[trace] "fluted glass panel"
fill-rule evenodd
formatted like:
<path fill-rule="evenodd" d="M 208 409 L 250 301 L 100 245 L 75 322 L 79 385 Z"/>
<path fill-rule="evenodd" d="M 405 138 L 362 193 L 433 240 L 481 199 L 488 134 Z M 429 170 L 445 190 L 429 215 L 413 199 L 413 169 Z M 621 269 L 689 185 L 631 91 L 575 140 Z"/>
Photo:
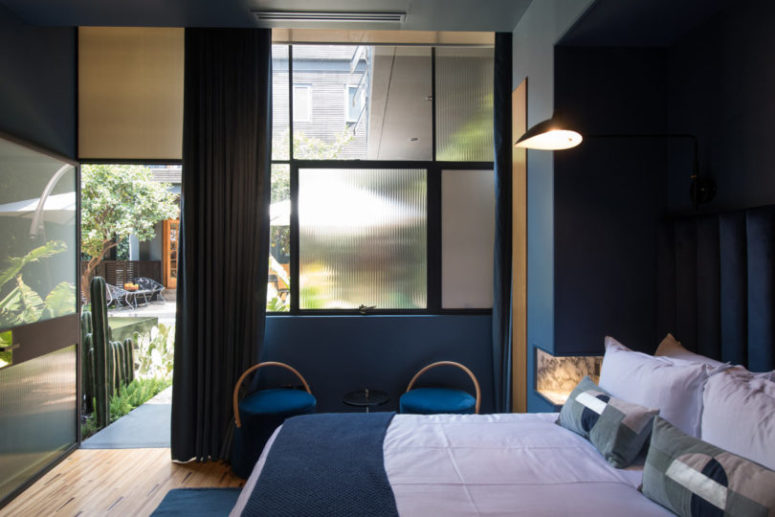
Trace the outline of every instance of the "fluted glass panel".
<path fill-rule="evenodd" d="M 492 48 L 463 48 L 441 47 L 436 49 L 436 126 L 437 160 L 444 161 L 493 161 L 493 85 L 494 65 Z"/>
<path fill-rule="evenodd" d="M 267 312 L 288 312 L 290 308 L 290 213 L 291 206 L 290 197 L 290 166 L 286 164 L 273 164 L 271 170 L 271 185 L 272 189 L 270 211 L 270 250 L 267 295 Z"/>
<path fill-rule="evenodd" d="M 299 174 L 299 219 L 300 309 L 349 309 L 374 306 L 378 309 L 418 309 L 427 307 L 427 171 L 423 169 L 300 169 Z"/>
<path fill-rule="evenodd" d="M 442 308 L 491 308 L 493 301 L 494 210 L 494 178 L 492 170 L 443 170 L 442 175 Z"/>
<path fill-rule="evenodd" d="M 0 442 L 0 500 L 33 476 L 66 448 L 76 442 L 76 349 L 74 345 L 19 364 L 0 369 L 0 428 L 2 435 Z"/>
<path fill-rule="evenodd" d="M 272 116 L 273 129 L 272 136 L 272 160 L 288 160 L 290 151 L 289 124 L 289 47 L 285 45 L 272 45 L 272 101 L 273 105 Z"/>

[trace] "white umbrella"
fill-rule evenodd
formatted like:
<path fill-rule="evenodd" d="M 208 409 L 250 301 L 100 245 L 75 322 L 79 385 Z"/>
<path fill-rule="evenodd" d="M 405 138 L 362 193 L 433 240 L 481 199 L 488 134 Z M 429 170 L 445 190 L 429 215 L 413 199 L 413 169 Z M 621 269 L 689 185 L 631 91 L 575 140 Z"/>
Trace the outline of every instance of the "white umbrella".
<path fill-rule="evenodd" d="M 75 192 L 68 192 L 48 196 L 43 204 L 42 210 L 43 216 L 46 221 L 62 223 L 75 216 L 76 204 Z M 0 205 L 0 216 L 7 216 L 33 218 L 40 202 L 40 197 L 26 200 L 8 203 Z"/>

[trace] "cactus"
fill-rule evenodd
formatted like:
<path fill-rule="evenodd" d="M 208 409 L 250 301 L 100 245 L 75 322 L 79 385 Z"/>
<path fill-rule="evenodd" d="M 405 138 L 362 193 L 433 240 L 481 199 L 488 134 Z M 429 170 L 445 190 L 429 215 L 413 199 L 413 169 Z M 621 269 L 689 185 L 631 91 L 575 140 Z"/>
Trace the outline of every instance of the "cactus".
<path fill-rule="evenodd" d="M 119 362 L 118 357 L 119 351 L 117 346 L 117 342 L 111 340 L 110 345 L 109 369 L 111 382 L 111 397 L 115 394 L 119 394 L 120 390 L 120 374 L 118 366 Z"/>
<path fill-rule="evenodd" d="M 93 402 L 94 386 L 93 381 L 94 373 L 93 369 L 92 334 L 92 327 L 91 312 L 84 310 L 81 315 L 80 321 L 81 333 L 81 364 L 82 394 L 84 402 L 84 409 L 88 413 L 93 412 Z"/>
<path fill-rule="evenodd" d="M 131 338 L 127 338 L 124 342 L 126 352 L 127 374 L 125 380 L 127 384 L 134 380 L 134 342 Z"/>
<path fill-rule="evenodd" d="M 109 400 L 110 377 L 108 368 L 110 347 L 108 340 L 109 330 L 107 318 L 107 305 L 105 297 L 106 288 L 104 278 L 97 276 L 92 279 L 90 286 L 90 291 L 92 307 L 92 341 L 94 364 L 94 388 L 96 406 L 95 410 L 97 415 L 97 426 L 102 427 L 108 425 L 110 416 L 109 409 Z"/>
<path fill-rule="evenodd" d="M 121 386 L 126 384 L 125 359 L 125 352 L 124 348 L 123 343 L 116 341 L 114 344 L 116 351 L 117 391 L 119 394 Z"/>
<path fill-rule="evenodd" d="M 85 403 L 84 407 L 87 412 L 96 411 L 97 426 L 104 427 L 110 423 L 110 399 L 115 394 L 120 394 L 122 388 L 134 379 L 134 341 L 128 338 L 121 342 L 112 340 L 112 331 L 108 325 L 104 278 L 95 277 L 90 286 L 92 305 L 92 312 L 84 311 L 81 317 L 82 345 L 82 374 Z"/>
<path fill-rule="evenodd" d="M 81 333 L 83 337 L 92 333 L 92 321 L 91 312 L 84 310 L 81 315 L 80 322 L 81 320 Z"/>
<path fill-rule="evenodd" d="M 88 333 L 83 338 L 83 367 L 82 371 L 83 389 L 83 394 L 85 398 L 85 408 L 86 412 L 90 413 L 95 410 L 93 405 L 94 389 L 94 364 L 92 338 L 92 334 Z"/>

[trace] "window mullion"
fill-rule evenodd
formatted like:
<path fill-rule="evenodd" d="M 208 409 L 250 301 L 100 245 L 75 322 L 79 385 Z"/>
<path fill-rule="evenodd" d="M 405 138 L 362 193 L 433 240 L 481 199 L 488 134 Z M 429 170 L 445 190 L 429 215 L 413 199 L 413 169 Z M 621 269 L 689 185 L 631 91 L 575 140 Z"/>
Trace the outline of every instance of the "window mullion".
<path fill-rule="evenodd" d="M 432 46 L 431 51 L 431 118 L 432 116 L 431 125 L 431 134 L 432 162 L 436 163 L 436 158 L 437 154 L 436 149 L 436 77 L 436 48 Z"/>
<path fill-rule="evenodd" d="M 439 167 L 434 164 L 429 167 L 427 171 L 427 262 L 427 309 L 432 313 L 438 313 L 441 309 L 441 173 Z"/>
<path fill-rule="evenodd" d="M 298 173 L 298 168 L 291 159 L 290 174 L 290 198 L 291 202 L 290 233 L 290 293 L 291 297 L 290 312 L 294 314 L 298 313 L 299 309 L 300 288 L 299 265 L 299 230 L 298 207 L 298 194 L 299 190 Z"/>

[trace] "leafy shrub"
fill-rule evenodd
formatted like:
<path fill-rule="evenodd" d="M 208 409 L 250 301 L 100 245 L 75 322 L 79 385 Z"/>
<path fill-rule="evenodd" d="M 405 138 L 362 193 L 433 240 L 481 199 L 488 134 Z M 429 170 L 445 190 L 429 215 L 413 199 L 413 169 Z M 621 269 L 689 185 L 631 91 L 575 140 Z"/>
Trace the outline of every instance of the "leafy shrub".
<path fill-rule="evenodd" d="M 136 378 L 122 390 L 120 394 L 115 394 L 110 401 L 110 423 L 114 422 L 128 413 L 146 402 L 171 385 L 171 379 L 159 378 Z M 84 439 L 99 430 L 97 425 L 95 413 L 91 413 L 82 426 L 82 433 Z"/>
<path fill-rule="evenodd" d="M 173 371 L 175 331 L 174 325 L 165 325 L 160 323 L 157 327 L 152 328 L 149 335 L 135 334 L 135 341 L 137 348 L 135 356 L 136 360 L 136 376 L 144 378 L 158 378 L 171 380 Z"/>

